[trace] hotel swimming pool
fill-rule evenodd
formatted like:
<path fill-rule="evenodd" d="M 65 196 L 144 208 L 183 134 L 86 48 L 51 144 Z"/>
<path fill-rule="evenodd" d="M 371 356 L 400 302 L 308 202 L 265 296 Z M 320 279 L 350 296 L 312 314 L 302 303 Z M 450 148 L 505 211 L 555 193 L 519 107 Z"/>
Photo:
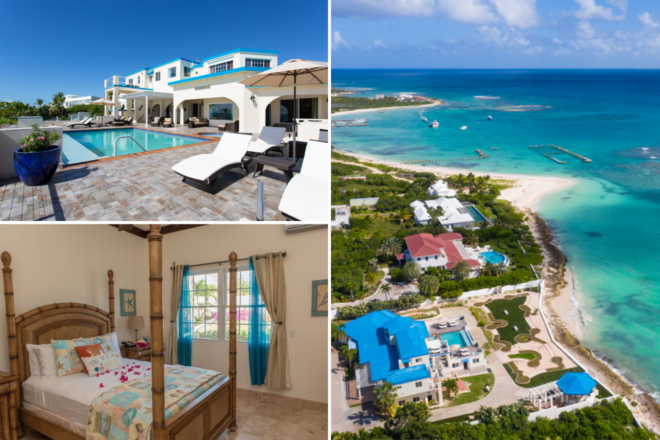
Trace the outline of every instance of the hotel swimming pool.
<path fill-rule="evenodd" d="M 442 334 L 440 335 L 440 339 L 444 342 L 446 342 L 449 347 L 458 344 L 461 348 L 466 346 L 471 345 L 470 340 L 464 329 L 459 331 Z"/>
<path fill-rule="evenodd" d="M 148 151 L 203 142 L 201 139 L 187 136 L 161 133 L 133 128 L 124 129 L 98 130 L 66 132 L 63 136 L 63 161 L 64 165 L 91 161 L 113 156 L 113 141 L 120 136 L 131 136 Z M 139 153 L 144 151 L 130 138 L 124 138 L 117 141 L 117 156 Z"/>
<path fill-rule="evenodd" d="M 503 254 L 498 252 L 490 251 L 488 252 L 483 252 L 479 254 L 484 258 L 484 260 L 492 263 L 493 264 L 499 264 L 503 262 L 507 265 L 508 265 L 509 261 L 507 257 Z"/>
<path fill-rule="evenodd" d="M 475 222 L 479 222 L 487 220 L 486 219 L 475 206 L 466 206 L 466 208 L 474 219 Z"/>

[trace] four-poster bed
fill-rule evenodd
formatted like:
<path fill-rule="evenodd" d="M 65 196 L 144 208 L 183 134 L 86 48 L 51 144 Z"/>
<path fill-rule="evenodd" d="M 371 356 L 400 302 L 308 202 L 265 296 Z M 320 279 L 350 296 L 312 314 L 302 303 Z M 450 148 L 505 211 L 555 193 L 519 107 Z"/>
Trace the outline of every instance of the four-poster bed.
<path fill-rule="evenodd" d="M 152 431 L 154 440 L 209 440 L 218 438 L 226 429 L 233 431 L 237 430 L 236 419 L 236 323 L 237 255 L 233 251 L 229 256 L 230 267 L 229 296 L 230 301 L 229 342 L 229 377 L 225 377 L 182 409 L 166 420 L 163 311 L 162 296 L 162 236 L 159 225 L 151 225 L 148 235 L 149 257 L 151 352 Z M 91 338 L 114 332 L 115 328 L 114 297 L 114 274 L 112 270 L 108 270 L 108 286 L 109 312 L 93 306 L 77 303 L 58 303 L 39 307 L 15 317 L 13 282 L 10 253 L 3 252 L 2 257 L 9 351 L 11 373 L 19 377 L 19 386 L 14 395 L 14 405 L 10 405 L 10 427 L 12 440 L 23 434 L 23 424 L 55 440 L 77 440 L 85 437 L 50 417 L 46 417 L 39 411 L 32 410 L 32 405 L 22 405 L 23 384 L 30 376 L 30 366 L 26 344 L 48 344 L 53 340 L 71 340 L 79 338 Z"/>

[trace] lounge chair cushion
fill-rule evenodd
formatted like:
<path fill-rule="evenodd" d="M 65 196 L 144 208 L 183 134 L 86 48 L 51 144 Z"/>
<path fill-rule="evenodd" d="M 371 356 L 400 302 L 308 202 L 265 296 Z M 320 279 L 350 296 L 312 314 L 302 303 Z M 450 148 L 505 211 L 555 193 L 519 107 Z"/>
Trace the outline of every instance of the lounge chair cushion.
<path fill-rule="evenodd" d="M 285 127 L 263 127 L 258 139 L 252 142 L 251 141 L 247 151 L 251 153 L 263 154 L 270 149 L 280 147 L 285 133 Z"/>
<path fill-rule="evenodd" d="M 222 168 L 234 164 L 239 165 L 246 153 L 251 136 L 232 133 L 224 133 L 215 150 L 212 154 L 204 154 L 191 157 L 180 162 L 171 168 L 176 172 L 182 175 L 198 181 L 205 181 Z"/>

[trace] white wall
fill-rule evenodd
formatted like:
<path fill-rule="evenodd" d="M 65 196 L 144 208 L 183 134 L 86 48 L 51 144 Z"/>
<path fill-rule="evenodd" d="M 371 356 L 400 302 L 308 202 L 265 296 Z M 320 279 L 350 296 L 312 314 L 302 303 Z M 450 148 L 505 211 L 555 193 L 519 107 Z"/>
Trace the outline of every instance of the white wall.
<path fill-rule="evenodd" d="M 267 252 L 287 251 L 284 265 L 287 291 L 287 330 L 295 332 L 295 336 L 288 339 L 292 389 L 283 391 L 270 390 L 264 386 L 256 387 L 250 386 L 248 348 L 246 343 L 238 342 L 238 387 L 320 402 L 328 402 L 327 389 L 328 354 L 328 318 L 311 316 L 311 296 L 312 280 L 329 279 L 328 252 L 328 230 L 318 230 L 286 236 L 283 225 L 211 225 L 166 235 L 163 242 L 163 262 L 164 266 L 163 295 L 165 307 L 165 333 L 169 332 L 170 311 L 171 273 L 168 269 L 173 262 L 180 264 L 194 264 L 227 259 L 233 250 L 242 258 Z M 204 341 L 194 340 L 193 345 L 193 365 L 228 373 L 228 343 L 217 341 Z"/>
<path fill-rule="evenodd" d="M 79 302 L 95 306 L 108 312 L 108 297 L 107 270 L 112 269 L 115 275 L 115 303 L 116 329 L 119 340 L 134 340 L 134 331 L 126 328 L 127 317 L 120 317 L 120 300 L 119 289 L 135 289 L 137 294 L 137 313 L 148 319 L 149 313 L 148 256 L 147 241 L 105 225 L 4 225 L 0 227 L 0 251 L 8 251 L 12 257 L 15 308 L 17 316 L 40 306 L 61 302 Z M 0 370 L 9 372 L 7 329 L 5 321 L 5 303 L 3 296 L 0 306 Z"/>

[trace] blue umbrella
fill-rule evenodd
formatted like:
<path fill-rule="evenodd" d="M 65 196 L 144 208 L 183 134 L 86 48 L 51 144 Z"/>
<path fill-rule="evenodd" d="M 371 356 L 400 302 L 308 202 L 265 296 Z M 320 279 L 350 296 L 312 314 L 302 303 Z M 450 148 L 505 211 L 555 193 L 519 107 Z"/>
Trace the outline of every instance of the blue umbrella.
<path fill-rule="evenodd" d="M 565 395 L 589 395 L 597 383 L 588 373 L 566 373 L 557 383 L 557 385 Z"/>

